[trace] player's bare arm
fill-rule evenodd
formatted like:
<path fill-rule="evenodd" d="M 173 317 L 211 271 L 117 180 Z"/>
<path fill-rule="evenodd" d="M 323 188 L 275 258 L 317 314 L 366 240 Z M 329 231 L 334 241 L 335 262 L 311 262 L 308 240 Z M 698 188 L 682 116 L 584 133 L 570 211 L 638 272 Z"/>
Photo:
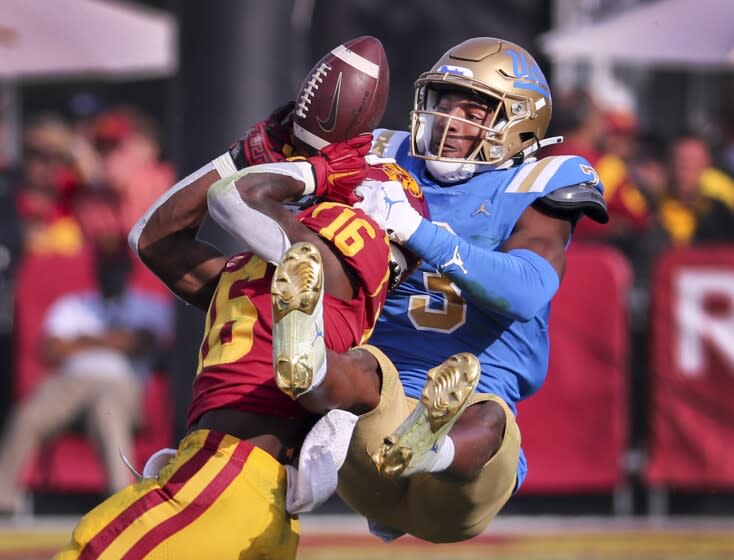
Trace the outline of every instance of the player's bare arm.
<path fill-rule="evenodd" d="M 169 189 L 148 211 L 139 221 L 130 233 L 129 239 L 131 246 L 145 264 L 178 296 L 185 301 L 203 309 L 207 308 L 216 286 L 224 261 L 220 252 L 213 247 L 196 239 L 196 234 L 207 213 L 207 193 L 210 186 L 219 180 L 251 165 L 285 160 L 283 153 L 290 134 L 290 118 L 293 102 L 277 109 L 267 118 L 255 124 L 225 152 Z"/>
<path fill-rule="evenodd" d="M 196 238 L 197 233 L 206 215 L 207 192 L 210 185 L 220 177 L 216 170 L 211 170 L 171 195 L 150 214 L 141 231 L 137 241 L 138 254 L 143 263 L 162 280 L 170 290 L 183 300 L 206 311 L 210 302 L 226 259 L 222 253 L 211 245 Z"/>
<path fill-rule="evenodd" d="M 570 220 L 560 216 L 555 217 L 546 212 L 530 206 L 523 213 L 517 223 L 513 232 L 501 247 L 500 251 L 507 252 L 516 249 L 529 249 L 549 262 L 561 280 L 564 276 L 566 262 L 565 249 L 571 235 L 572 227 Z"/>
<path fill-rule="evenodd" d="M 316 245 L 324 260 L 326 289 L 331 295 L 343 299 L 351 299 L 354 295 L 348 270 L 340 258 L 321 237 L 299 222 L 281 203 L 287 200 L 313 194 L 338 202 L 345 202 L 345 192 L 351 196 L 354 189 L 366 176 L 368 167 L 364 159 L 371 142 L 371 135 L 363 135 L 342 143 L 329 144 L 318 155 L 305 159 L 249 167 L 215 183 L 208 191 L 208 207 L 211 217 L 240 243 L 263 259 L 274 264 L 280 262 L 286 250 L 295 242 L 308 241 Z"/>

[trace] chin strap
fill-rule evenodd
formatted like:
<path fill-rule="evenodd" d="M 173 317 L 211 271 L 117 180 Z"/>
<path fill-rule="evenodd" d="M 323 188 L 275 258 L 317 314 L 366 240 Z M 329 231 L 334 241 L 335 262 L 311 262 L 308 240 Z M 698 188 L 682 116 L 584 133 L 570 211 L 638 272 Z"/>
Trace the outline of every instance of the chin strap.
<path fill-rule="evenodd" d="M 430 159 L 426 161 L 426 167 L 431 175 L 443 183 L 455 183 L 464 181 L 470 178 L 477 173 L 482 171 L 481 166 L 476 164 L 472 161 L 452 162 L 448 162 L 437 159 Z"/>

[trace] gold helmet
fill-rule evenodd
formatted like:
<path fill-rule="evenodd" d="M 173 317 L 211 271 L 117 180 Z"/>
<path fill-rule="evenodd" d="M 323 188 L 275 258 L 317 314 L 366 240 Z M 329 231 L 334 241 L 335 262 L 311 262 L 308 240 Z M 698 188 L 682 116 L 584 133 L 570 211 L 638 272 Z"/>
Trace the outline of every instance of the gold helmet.
<path fill-rule="evenodd" d="M 429 171 L 440 180 L 451 182 L 465 180 L 478 172 L 512 165 L 513 158 L 520 159 L 537 151 L 548 127 L 551 115 L 551 97 L 546 79 L 532 56 L 524 49 L 510 42 L 494 38 L 478 37 L 463 42 L 447 51 L 429 71 L 420 75 L 415 84 L 414 109 L 411 114 L 411 155 L 426 160 Z M 448 89 L 466 93 L 486 99 L 495 110 L 489 123 L 480 125 L 457 116 L 450 116 L 435 110 L 440 92 Z M 481 138 L 473 149 L 463 158 L 441 156 L 452 119 L 468 122 L 481 130 Z M 430 148 L 434 121 L 437 117 L 446 120 L 436 153 L 431 153 Z"/>

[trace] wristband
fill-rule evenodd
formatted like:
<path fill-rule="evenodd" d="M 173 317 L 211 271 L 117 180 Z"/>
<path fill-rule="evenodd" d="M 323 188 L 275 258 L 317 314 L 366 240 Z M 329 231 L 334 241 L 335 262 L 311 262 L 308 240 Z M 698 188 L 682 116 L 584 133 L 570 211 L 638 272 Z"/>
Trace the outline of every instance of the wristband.
<path fill-rule="evenodd" d="M 211 163 L 218 172 L 221 178 L 224 178 L 237 173 L 238 169 L 233 160 L 231 155 L 228 151 L 211 161 Z"/>

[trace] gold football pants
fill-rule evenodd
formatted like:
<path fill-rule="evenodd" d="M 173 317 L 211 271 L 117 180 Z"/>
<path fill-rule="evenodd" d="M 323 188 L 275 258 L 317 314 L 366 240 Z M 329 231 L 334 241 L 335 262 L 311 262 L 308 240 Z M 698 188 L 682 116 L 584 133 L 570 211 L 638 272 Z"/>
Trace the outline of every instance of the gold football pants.
<path fill-rule="evenodd" d="M 468 539 L 482 532 L 505 504 L 514 491 L 520 448 L 520 433 L 513 414 L 502 399 L 494 395 L 476 394 L 470 397 L 470 404 L 490 400 L 498 403 L 505 410 L 506 424 L 504 438 L 499 450 L 484 466 L 478 478 L 469 482 L 457 481 L 425 472 L 408 478 L 393 480 L 381 477 L 371 459 L 371 454 L 381 446 L 384 437 L 392 433 L 412 411 L 416 404 L 416 400 L 405 396 L 396 368 L 381 351 L 373 346 L 365 345 L 360 347 L 375 356 L 381 367 L 383 380 L 380 404 L 373 410 L 361 416 L 353 433 L 346 461 L 339 473 L 338 492 L 341 498 L 357 512 L 384 526 L 399 530 L 432 542 L 453 542 Z"/>
<path fill-rule="evenodd" d="M 157 479 L 145 479 L 129 486 L 113 495 L 83 517 L 73 532 L 71 542 L 55 558 L 59 560 L 82 559 L 197 559 L 208 558 L 241 560 L 266 558 L 295 559 L 299 535 L 298 519 L 290 516 L 285 509 L 286 477 L 285 468 L 266 452 L 232 436 L 200 429 L 183 438 L 175 457 L 161 471 Z"/>

